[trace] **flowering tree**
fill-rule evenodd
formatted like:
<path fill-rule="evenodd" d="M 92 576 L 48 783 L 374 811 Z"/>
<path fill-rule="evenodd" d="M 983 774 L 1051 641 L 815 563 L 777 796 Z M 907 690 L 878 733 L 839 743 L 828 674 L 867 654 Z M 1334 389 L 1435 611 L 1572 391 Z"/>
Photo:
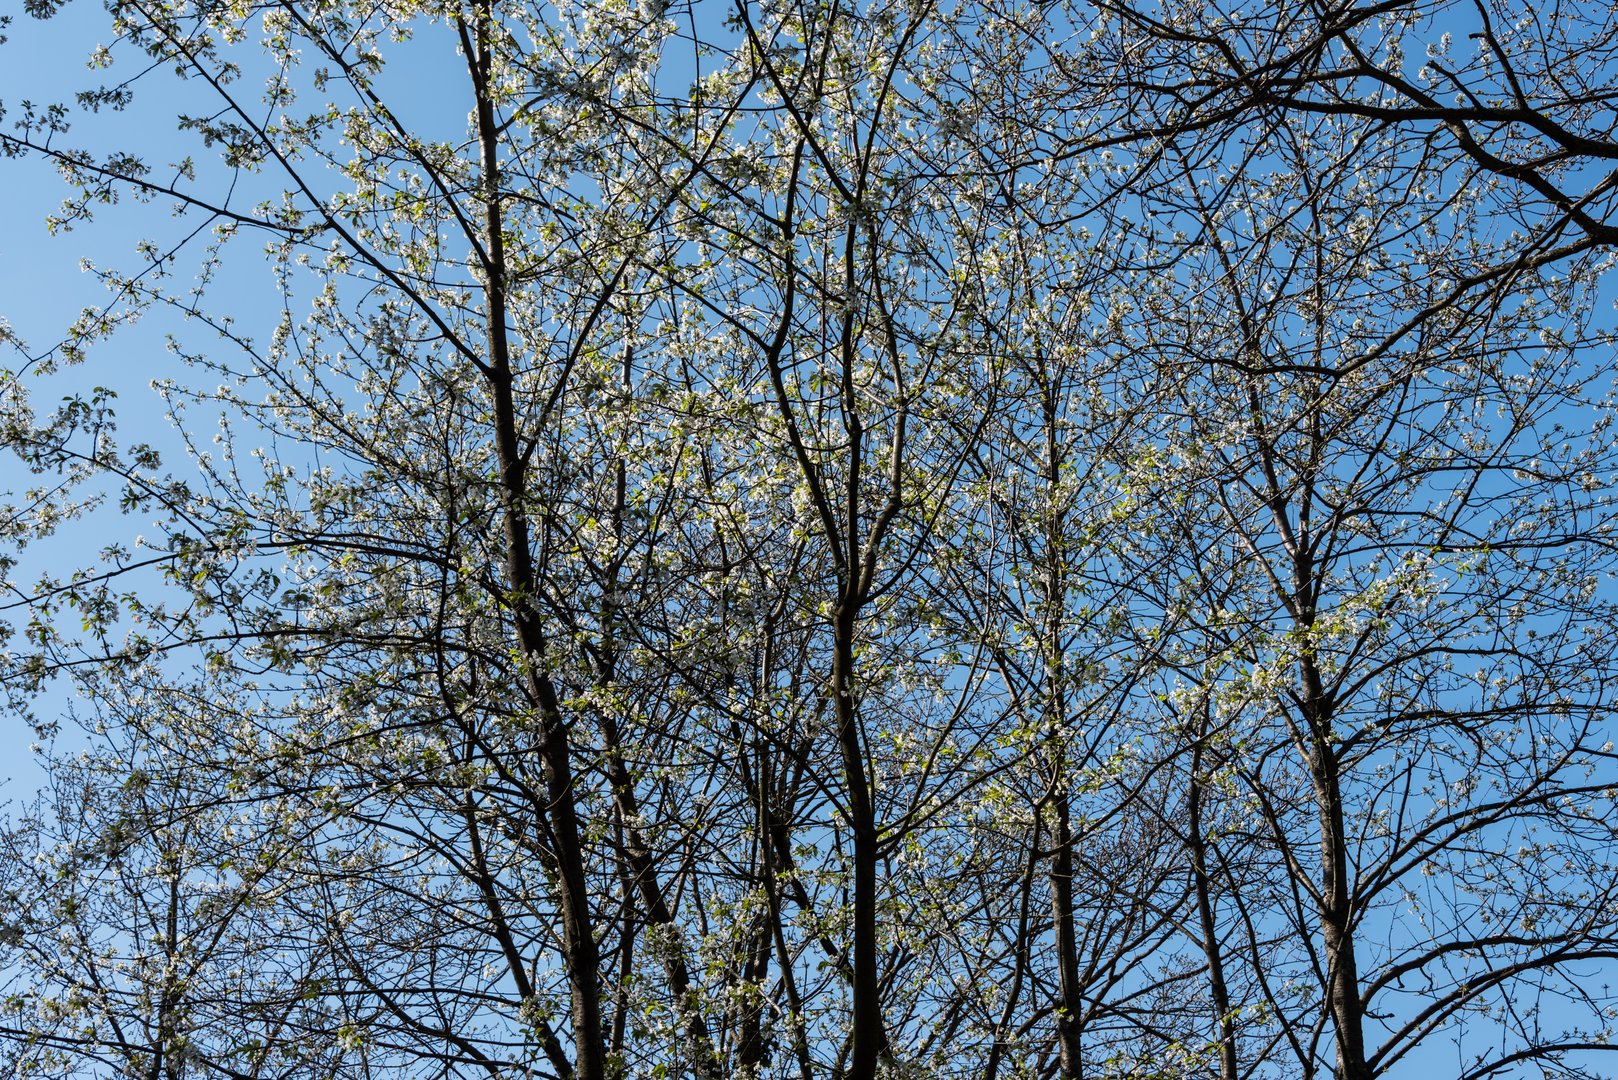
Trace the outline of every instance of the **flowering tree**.
<path fill-rule="evenodd" d="M 1454 1038 L 1468 1077 L 1531 1062 L 1577 1075 L 1605 1045 L 1613 1004 L 1591 979 L 1614 959 L 1610 724 L 1610 368 L 1593 311 L 1608 252 L 1604 69 L 1567 75 L 1568 56 L 1608 32 L 1582 10 L 1539 27 L 1491 9 L 1276 11 L 908 3 L 736 5 L 108 0 L 114 43 L 91 57 L 107 79 L 66 106 L 8 105 L 7 168 L 55 167 L 69 184 L 55 226 L 89 231 L 146 199 L 173 206 L 172 232 L 96 273 L 111 292 L 43 353 L 17 340 L 3 395 L 6 446 L 27 480 L 7 510 L 7 700 L 46 734 L 71 719 L 85 732 L 48 753 L 51 784 L 6 830 L 3 1051 L 18 1072 L 198 1075 L 824 1076 L 1383 1075 Z M 49 414 L 30 405 L 59 369 L 93 371 L 144 323 L 165 333 L 184 368 L 156 386 L 177 445 L 121 444 L 111 391 L 85 391 Z M 24 571 L 51 536 L 103 522 L 104 502 L 156 524 L 108 544 L 97 565 Z M 1407 42 L 1441 15 L 1483 27 L 1465 64 L 1441 38 L 1417 75 L 1402 68 Z M 93 113 L 173 122 L 154 146 L 138 122 L 97 129 Z"/>

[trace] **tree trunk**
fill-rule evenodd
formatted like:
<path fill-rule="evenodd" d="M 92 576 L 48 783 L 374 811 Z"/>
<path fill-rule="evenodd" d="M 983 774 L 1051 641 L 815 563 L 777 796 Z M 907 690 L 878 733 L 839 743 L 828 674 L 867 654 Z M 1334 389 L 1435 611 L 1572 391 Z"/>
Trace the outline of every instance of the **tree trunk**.
<path fill-rule="evenodd" d="M 1205 724 L 1193 749 L 1188 799 L 1189 835 L 1197 906 L 1202 936 L 1201 944 L 1208 966 L 1210 992 L 1219 1034 L 1221 1080 L 1236 1080 L 1238 1064 L 1236 1032 L 1224 970 L 1222 953 L 1212 903 L 1212 882 L 1208 867 L 1207 850 L 1203 827 L 1203 805 L 1204 787 L 1202 768 L 1207 732 Z"/>
<path fill-rule="evenodd" d="M 886 1043 L 882 1025 L 876 914 L 878 838 L 853 693 L 853 641 L 858 605 L 846 593 L 835 614 L 833 681 L 839 744 L 848 788 L 848 809 L 854 844 L 854 888 L 852 1018 L 850 1063 L 847 1080 L 872 1080 Z"/>
<path fill-rule="evenodd" d="M 487 0 L 478 8 L 477 47 L 467 55 L 477 96 L 476 113 L 485 195 L 486 323 L 489 351 L 484 377 L 490 394 L 498 464 L 509 599 L 527 696 L 538 712 L 542 769 L 547 805 L 539 809 L 553 843 L 558 875 L 557 906 L 561 924 L 565 963 L 571 996 L 577 1080 L 607 1080 L 599 990 L 599 954 L 593 931 L 572 772 L 569 739 L 555 685 L 543 667 L 548 643 L 534 605 L 539 591 L 530 545 L 530 535 L 525 506 L 528 492 L 527 469 L 518 434 L 507 320 L 507 277 L 504 250 L 497 125 L 487 83 L 489 64 L 487 25 L 491 15 Z"/>
<path fill-rule="evenodd" d="M 1059 976 L 1059 993 L 1056 1022 L 1061 1077 L 1065 1080 L 1075 1080 L 1082 1076 L 1083 1065 L 1080 1017 L 1082 1005 L 1078 964 L 1074 904 L 1072 892 L 1073 866 L 1072 836 L 1069 804 L 1065 790 L 1058 788 L 1054 800 L 1056 814 L 1055 849 L 1050 876 Z"/>
<path fill-rule="evenodd" d="M 1312 741 L 1309 762 L 1319 819 L 1321 874 L 1318 906 L 1327 966 L 1327 999 L 1335 1033 L 1337 1080 L 1370 1080 L 1365 1053 L 1348 863 L 1348 846 L 1341 792 L 1340 770 L 1332 735 L 1332 703 L 1326 693 L 1314 657 L 1306 652 L 1299 663 L 1303 686 L 1303 711 Z"/>

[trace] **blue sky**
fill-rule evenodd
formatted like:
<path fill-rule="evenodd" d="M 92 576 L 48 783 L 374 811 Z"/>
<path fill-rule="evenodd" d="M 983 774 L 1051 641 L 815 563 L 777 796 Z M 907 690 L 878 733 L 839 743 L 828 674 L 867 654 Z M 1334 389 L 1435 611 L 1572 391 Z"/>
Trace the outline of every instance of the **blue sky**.
<path fill-rule="evenodd" d="M 80 307 L 105 299 L 97 283 L 78 269 L 81 258 L 127 267 L 135 262 L 134 246 L 147 232 L 160 236 L 173 230 L 165 205 L 120 205 L 103 213 L 93 228 L 49 236 L 44 223 L 64 191 L 52 168 L 40 161 L 0 161 L 6 195 L 0 205 L 0 312 L 37 355 L 47 352 Z M 0 50 L 0 97 L 11 121 L 25 98 L 38 103 L 65 98 L 92 78 L 77 61 L 99 43 L 105 18 L 98 4 L 82 0 L 47 24 L 21 18 L 11 26 L 11 41 Z M 119 335 L 92 355 L 90 364 L 45 379 L 33 390 L 39 403 L 98 384 L 118 391 L 122 441 L 147 441 L 172 450 L 175 440 L 148 385 L 152 378 L 175 372 L 179 364 L 162 346 L 161 321 Z M 402 64 L 390 73 L 408 106 L 422 110 L 406 123 L 452 130 L 464 121 L 464 111 L 451 100 L 431 93 L 436 80 L 421 74 L 430 64 L 415 68 Z M 0 730 L 0 773 L 17 779 L 3 794 L 20 795 L 39 782 L 27 748 L 30 734 L 13 720 Z M 74 134 L 133 136 L 129 141 L 162 147 L 173 131 L 149 125 L 140 109 L 128 114 L 107 114 L 86 120 Z M 243 259 L 237 271 L 214 296 L 214 303 L 249 316 L 265 294 L 254 290 L 269 283 L 265 266 Z M 107 533 L 95 527 L 65 529 L 52 544 L 29 554 L 58 565 L 90 562 Z M 154 115 L 164 116 L 177 87 L 161 72 L 151 85 L 160 92 Z M 10 459 L 0 459 L 0 490 L 26 484 Z M 424 38 L 419 47 L 424 58 L 443 41 Z M 12 353 L 0 366 L 17 367 L 23 359 Z M 139 531 L 138 523 L 122 523 L 119 531 Z M 26 561 L 19 578 L 30 577 Z"/>
<path fill-rule="evenodd" d="M 0 313 L 35 358 L 50 351 L 80 309 L 103 298 L 98 285 L 79 268 L 84 257 L 108 261 L 129 257 L 138 234 L 127 213 L 108 213 L 95 229 L 50 235 L 45 221 L 60 203 L 65 188 L 55 170 L 39 160 L 0 160 L 5 197 L 0 199 Z M 48 22 L 17 15 L 7 30 L 9 40 L 0 49 L 0 101 L 7 115 L 0 122 L 10 127 L 27 100 L 37 105 L 70 98 L 75 88 L 83 86 L 87 72 L 77 58 L 88 55 L 106 15 L 96 6 L 76 3 Z M 139 353 L 151 354 L 132 338 L 118 340 L 89 368 L 68 369 L 46 379 L 30 378 L 30 392 L 37 406 L 100 383 L 115 388 L 126 405 L 120 410 L 125 434 L 150 427 L 150 438 L 160 438 L 163 426 L 154 408 L 139 408 L 151 375 L 151 363 L 136 360 Z M 35 789 L 42 778 L 28 749 L 32 734 L 10 716 L 0 728 L 0 777 L 12 778 L 0 795 L 19 799 Z M 52 564 L 93 559 L 96 545 L 87 529 L 66 529 L 49 546 L 25 553 L 16 578 L 25 582 L 41 569 L 47 556 Z M 15 490 L 32 482 L 9 455 L 0 459 L 0 490 Z M 11 348 L 0 361 L 0 367 L 16 370 L 28 359 Z"/>
<path fill-rule="evenodd" d="M 142 203 L 126 198 L 97 212 L 95 222 L 52 234 L 46 223 L 69 190 L 49 161 L 0 158 L 0 315 L 28 348 L 6 350 L 0 369 L 30 369 L 26 382 L 35 408 L 45 412 L 60 398 L 103 386 L 115 390 L 120 443 L 150 442 L 174 465 L 185 452 L 151 384 L 154 379 L 181 375 L 185 367 L 164 343 L 167 332 L 184 333 L 179 320 L 156 313 L 92 349 L 85 364 L 40 376 L 39 361 L 54 357 L 65 330 L 84 307 L 106 304 L 110 294 L 81 264 L 87 259 L 101 266 L 126 269 L 143 264 L 135 248 L 143 239 L 172 240 L 179 231 L 165 199 Z M 80 0 L 47 21 L 16 14 L 0 47 L 0 106 L 8 129 L 30 104 L 72 103 L 74 93 L 112 77 L 125 78 L 139 68 L 132 55 L 108 71 L 95 71 L 86 62 L 98 45 L 111 45 L 108 18 L 100 3 Z M 90 115 L 76 110 L 65 142 L 104 149 L 137 148 L 156 172 L 189 153 L 207 161 L 195 136 L 176 131 L 174 116 L 188 107 L 189 86 L 160 69 L 141 78 L 133 108 Z M 382 75 L 382 92 L 413 128 L 455 138 L 466 132 L 466 106 L 439 92 L 444 82 L 422 74 L 434 64 L 459 63 L 447 27 L 428 27 L 416 41 L 395 47 L 394 62 Z M 241 237 L 234 243 L 235 257 L 210 287 L 210 309 L 232 312 L 248 332 L 263 339 L 280 311 L 269 260 L 246 257 L 259 238 Z M 24 553 L 13 579 L 25 583 L 44 570 L 90 564 L 109 537 L 137 534 L 142 527 L 107 508 Z M 0 728 L 0 778 L 13 778 L 0 792 L 0 800 L 21 798 L 36 790 L 42 776 L 28 747 L 33 735 L 11 717 Z M 16 491 L 35 482 L 9 456 L 0 460 L 0 491 Z M 199 243 L 176 260 L 173 286 L 182 290 L 195 270 Z M 42 711 L 66 708 L 69 691 L 60 684 Z M 249 180 L 237 187 L 236 204 L 250 206 Z"/>

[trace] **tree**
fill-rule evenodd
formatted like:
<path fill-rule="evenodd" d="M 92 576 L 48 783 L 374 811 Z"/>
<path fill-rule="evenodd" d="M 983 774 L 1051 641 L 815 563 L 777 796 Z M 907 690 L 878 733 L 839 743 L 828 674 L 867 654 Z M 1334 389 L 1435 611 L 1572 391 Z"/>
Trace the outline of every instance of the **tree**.
<path fill-rule="evenodd" d="M 55 166 L 70 184 L 57 227 L 90 230 L 142 198 L 174 204 L 173 238 L 140 246 L 134 267 L 97 269 L 111 297 L 5 378 L 6 448 L 36 478 L 3 517 L 18 561 L 113 505 L 157 523 L 86 568 L 4 566 L 20 626 L 2 673 L 11 701 L 49 736 L 64 680 L 78 691 L 88 746 L 53 751 L 51 795 L 11 822 L 5 1049 L 17 1070 L 198 1075 L 889 1076 L 1383 1075 L 1453 1036 L 1469 1077 L 1535 1064 L 1588 1072 L 1615 1007 L 1590 981 L 1613 961 L 1610 675 L 1599 632 L 1612 626 L 1606 335 L 1592 314 L 1606 258 L 1602 75 L 1562 76 L 1567 55 L 1607 32 L 1578 11 L 1536 30 L 1478 8 L 1479 59 L 1408 78 L 1395 61 L 1412 11 L 944 5 L 393 3 L 110 0 L 109 80 L 66 106 L 14 110 L 7 167 Z M 178 446 L 121 445 L 111 390 L 86 391 L 47 415 L 29 405 L 59 367 L 94 370 L 140 319 L 169 334 L 186 372 L 159 385 Z M 172 120 L 190 155 L 166 173 L 138 122 L 97 131 L 94 112 Z M 258 268 L 277 304 L 243 304 L 242 277 Z M 1574 1003 L 1532 1011 L 1530 992 Z"/>
<path fill-rule="evenodd" d="M 221 260 L 244 230 L 268 234 L 284 295 L 313 288 L 315 317 L 305 324 L 288 310 L 262 346 L 225 316 L 207 320 L 235 355 L 196 359 L 228 376 L 216 398 L 264 438 L 298 449 L 264 457 L 263 475 L 248 480 L 230 442 L 222 461 L 199 457 L 200 489 L 159 476 L 150 460 L 94 462 L 123 476 L 127 504 L 167 513 L 169 534 L 155 557 L 196 599 L 176 612 L 92 578 L 100 626 L 130 618 L 134 636 L 106 650 L 114 664 L 184 641 L 204 644 L 208 666 L 302 681 L 303 689 L 242 743 L 217 749 L 266 762 L 248 778 L 327 826 L 308 832 L 309 858 L 336 859 L 346 846 L 380 870 L 452 868 L 468 921 L 505 963 L 506 1022 L 525 1030 L 558 1075 L 605 1076 L 599 927 L 584 806 L 601 796 L 579 787 L 567 687 L 553 665 L 600 662 L 587 651 L 600 630 L 546 616 L 544 590 L 593 584 L 575 558 L 559 573 L 581 524 L 559 516 L 597 493 L 567 466 L 578 410 L 568 400 L 596 362 L 591 331 L 605 319 L 643 241 L 626 195 L 585 205 L 549 176 L 611 189 L 632 175 L 600 170 L 599 132 L 559 141 L 549 128 L 581 98 L 559 88 L 548 111 L 521 96 L 526 86 L 566 84 L 577 71 L 551 68 L 545 54 L 569 34 L 475 5 L 430 28 L 443 48 L 461 54 L 463 91 L 474 118 L 466 143 L 432 142 L 407 129 L 379 97 L 380 48 L 409 35 L 388 16 L 296 7 L 267 11 L 262 37 L 271 120 L 258 119 L 226 54 L 245 24 L 229 12 L 131 3 L 115 9 L 127 48 L 187 74 L 215 95 L 219 111 L 180 120 L 234 172 L 275 176 L 256 205 L 209 203 L 207 176 L 158 183 L 136 158 L 39 147 L 94 197 L 117 186 L 176 197 L 214 233 L 206 258 Z M 402 988 L 417 969 L 379 932 L 355 975 L 414 1037 L 437 1043 L 461 1037 L 409 1012 L 420 993 Z M 571 1051 L 535 999 L 537 927 L 558 935 Z M 545 909 L 513 914 L 490 860 L 511 858 L 512 844 L 551 876 Z M 122 301 L 204 317 L 198 297 L 168 295 L 160 279 L 106 274 Z M 634 20 L 573 26 L 622 63 L 621 49 L 665 32 Z M 294 115 L 295 95 L 314 86 L 343 91 L 342 104 Z M 389 859 L 363 825 L 422 846 Z M 126 106 L 132 82 L 92 94 L 91 105 Z M 373 772 L 379 753 L 413 763 L 379 784 Z M 328 900 L 377 899 L 356 881 L 341 881 Z M 635 65 L 609 91 L 634 95 Z M 482 815 L 508 834 L 491 850 Z M 177 415 L 189 390 L 172 390 Z M 597 254 L 626 236 L 630 247 Z"/>
<path fill-rule="evenodd" d="M 1210 738 L 1261 819 L 1280 874 L 1271 887 L 1223 883 L 1311 946 L 1290 978 L 1319 989 L 1284 1026 L 1302 1069 L 1315 1069 L 1319 1023 L 1330 1027 L 1336 1076 L 1373 1077 L 1475 1010 L 1498 1009 L 1488 1048 L 1464 1041 L 1463 1073 L 1483 1077 L 1534 1059 L 1576 1071 L 1577 1052 L 1599 1049 L 1610 1003 L 1586 986 L 1583 965 L 1611 958 L 1610 842 L 1601 801 L 1612 777 L 1604 708 L 1611 671 L 1596 641 L 1614 612 L 1596 582 L 1611 571 L 1603 480 L 1611 461 L 1605 360 L 1580 337 L 1604 258 L 1518 268 L 1509 282 L 1493 271 L 1513 261 L 1520 237 L 1489 235 L 1486 199 L 1449 159 L 1400 157 L 1358 123 L 1299 111 L 1243 150 L 1275 166 L 1238 175 L 1177 153 L 1175 181 L 1153 190 L 1159 228 L 1194 237 L 1175 264 L 1175 301 L 1152 308 L 1142 347 L 1177 402 L 1162 408 L 1171 486 L 1188 487 L 1187 468 L 1207 487 L 1183 519 L 1194 591 L 1179 600 L 1204 627 L 1195 673 L 1165 696 L 1174 711 L 1200 717 L 1196 751 Z M 1511 1003 L 1567 995 L 1570 1004 L 1510 1021 Z M 1272 981 L 1290 965 L 1271 954 L 1255 976 Z M 1500 860 L 1510 859 L 1512 884 L 1502 893 Z"/>

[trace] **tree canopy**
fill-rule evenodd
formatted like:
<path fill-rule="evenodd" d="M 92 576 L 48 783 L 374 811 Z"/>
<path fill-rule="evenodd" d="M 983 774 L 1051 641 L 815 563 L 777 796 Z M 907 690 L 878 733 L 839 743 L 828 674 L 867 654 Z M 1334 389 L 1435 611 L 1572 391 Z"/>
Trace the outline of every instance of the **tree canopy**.
<path fill-rule="evenodd" d="M 154 230 L 88 270 L 106 290 L 49 340 L 3 328 L 0 674 L 12 728 L 38 738 L 48 780 L 0 828 L 0 1062 L 19 1076 L 702 1078 L 1038 1077 L 1609 1076 L 1618 1003 L 1614 342 L 1607 271 L 1618 251 L 1618 15 L 1598 2 L 945 0 L 27 0 L 1 58 L 36 20 L 87 19 L 100 37 L 76 94 L 55 103 L 0 94 L 5 175 L 60 174 L 53 242 Z M 173 355 L 145 398 L 113 389 L 156 341 Z"/>

